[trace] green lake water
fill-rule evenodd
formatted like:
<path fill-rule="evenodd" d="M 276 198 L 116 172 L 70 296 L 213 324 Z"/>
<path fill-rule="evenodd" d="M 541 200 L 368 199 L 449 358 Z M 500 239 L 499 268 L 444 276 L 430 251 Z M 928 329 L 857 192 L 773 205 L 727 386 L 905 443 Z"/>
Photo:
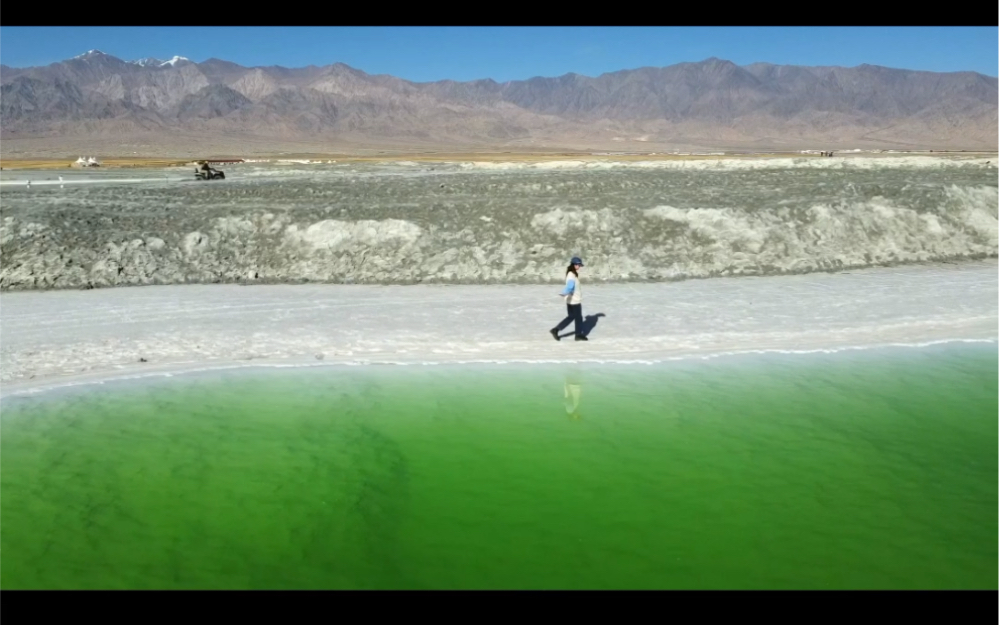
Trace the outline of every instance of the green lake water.
<path fill-rule="evenodd" d="M 0 584 L 4 588 L 178 588 L 269 589 L 360 588 L 696 589 L 997 588 L 997 410 L 997 346 L 991 342 L 801 355 L 756 355 L 645 365 L 528 365 L 327 367 L 235 370 L 75 387 L 3 399 L 0 426 Z"/>

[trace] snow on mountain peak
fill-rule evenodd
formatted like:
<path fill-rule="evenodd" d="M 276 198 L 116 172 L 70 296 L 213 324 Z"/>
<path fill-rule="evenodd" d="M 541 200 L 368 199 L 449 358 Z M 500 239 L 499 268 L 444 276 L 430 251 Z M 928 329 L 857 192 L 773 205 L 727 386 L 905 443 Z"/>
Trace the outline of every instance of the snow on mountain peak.
<path fill-rule="evenodd" d="M 131 61 L 129 63 L 144 67 L 157 67 L 161 68 L 168 67 L 175 67 L 179 64 L 191 63 L 190 59 L 182 56 L 175 55 L 170 60 L 166 61 L 153 57 L 148 57 Z"/>
<path fill-rule="evenodd" d="M 154 66 L 159 66 L 163 64 L 162 60 L 151 57 L 130 61 L 130 63 L 143 67 Z"/>
<path fill-rule="evenodd" d="M 100 56 L 106 56 L 106 54 L 101 51 L 96 49 L 92 49 L 83 54 L 78 55 L 73 58 L 78 59 L 85 59 L 94 56 L 102 55 Z"/>

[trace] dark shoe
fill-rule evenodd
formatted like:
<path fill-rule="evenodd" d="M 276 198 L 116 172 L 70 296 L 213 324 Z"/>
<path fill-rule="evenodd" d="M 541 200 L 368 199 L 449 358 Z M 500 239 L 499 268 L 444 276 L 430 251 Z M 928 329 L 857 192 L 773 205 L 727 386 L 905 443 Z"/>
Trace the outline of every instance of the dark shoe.
<path fill-rule="evenodd" d="M 586 336 L 582 335 L 576 335 L 575 338 L 576 341 L 587 341 L 588 339 Z"/>
<path fill-rule="evenodd" d="M 551 329 L 550 332 L 555 339 L 556 341 L 560 340 L 557 329 Z"/>

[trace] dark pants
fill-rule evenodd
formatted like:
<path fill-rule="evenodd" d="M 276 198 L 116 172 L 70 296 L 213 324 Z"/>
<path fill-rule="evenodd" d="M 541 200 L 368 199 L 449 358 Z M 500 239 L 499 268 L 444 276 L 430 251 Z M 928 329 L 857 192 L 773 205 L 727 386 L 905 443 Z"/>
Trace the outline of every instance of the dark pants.
<path fill-rule="evenodd" d="M 581 308 L 582 304 L 567 304 L 567 317 L 560 322 L 556 327 L 556 331 L 560 331 L 567 327 L 570 323 L 575 322 L 574 330 L 577 336 L 581 336 L 582 332 L 583 322 Z"/>

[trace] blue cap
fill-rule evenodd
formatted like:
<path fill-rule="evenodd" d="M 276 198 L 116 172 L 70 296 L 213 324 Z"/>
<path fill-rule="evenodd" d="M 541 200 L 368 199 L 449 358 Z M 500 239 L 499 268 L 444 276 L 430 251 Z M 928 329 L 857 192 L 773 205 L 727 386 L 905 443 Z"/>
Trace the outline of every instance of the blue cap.
<path fill-rule="evenodd" d="M 570 262 L 571 264 L 576 265 L 584 266 L 582 260 L 578 257 L 573 257 Z"/>

